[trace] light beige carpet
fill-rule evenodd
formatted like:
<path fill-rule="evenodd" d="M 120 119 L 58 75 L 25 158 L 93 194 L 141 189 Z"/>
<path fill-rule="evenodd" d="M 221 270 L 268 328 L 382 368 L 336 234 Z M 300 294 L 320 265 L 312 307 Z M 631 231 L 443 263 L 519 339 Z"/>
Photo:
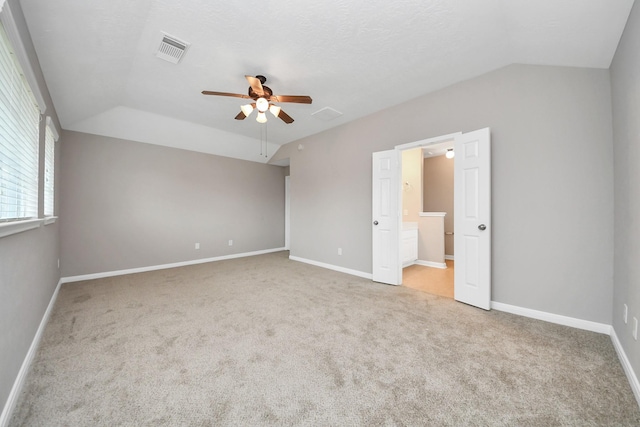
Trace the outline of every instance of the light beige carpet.
<path fill-rule="evenodd" d="M 494 311 L 487 312 L 416 290 L 384 285 L 288 260 L 285 252 L 274 254 L 63 285 L 12 421 L 11 426 L 139 426 L 148 425 L 197 426 L 357 426 L 640 426 L 640 413 L 609 337 Z"/>

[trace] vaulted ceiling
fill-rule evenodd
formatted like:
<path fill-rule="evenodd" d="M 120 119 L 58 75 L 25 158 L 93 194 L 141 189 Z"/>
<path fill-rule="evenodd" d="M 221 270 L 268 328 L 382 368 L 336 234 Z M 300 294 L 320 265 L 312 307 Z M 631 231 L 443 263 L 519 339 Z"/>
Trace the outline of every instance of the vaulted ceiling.
<path fill-rule="evenodd" d="M 248 84 L 243 75 L 266 75 L 268 86 L 277 94 L 312 96 L 313 104 L 280 104 L 295 121 L 290 126 L 270 115 L 265 132 L 271 154 L 280 145 L 324 130 L 512 63 L 609 68 L 634 0 L 329 0 L 312 2 L 275 0 L 215 1 L 209 0 L 20 0 L 21 4 L 62 128 L 258 161 L 267 161 L 259 152 L 265 129 L 252 116 L 240 122 L 234 119 L 245 99 L 201 95 L 202 90 L 247 93 Z M 163 31 L 190 44 L 182 60 L 176 65 L 156 57 Z M 343 113 L 339 118 L 323 120 L 311 114 L 327 106 Z"/>

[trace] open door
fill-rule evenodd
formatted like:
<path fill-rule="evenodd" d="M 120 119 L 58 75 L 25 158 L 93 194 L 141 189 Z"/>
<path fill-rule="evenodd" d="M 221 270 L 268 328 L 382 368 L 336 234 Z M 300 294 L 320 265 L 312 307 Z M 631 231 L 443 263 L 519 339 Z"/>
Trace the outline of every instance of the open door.
<path fill-rule="evenodd" d="M 286 250 L 290 250 L 290 176 L 285 176 L 285 243 L 284 247 Z"/>
<path fill-rule="evenodd" d="M 491 178 L 490 128 L 486 128 L 456 136 L 454 145 L 455 149 L 454 182 L 454 229 L 455 259 L 454 276 L 454 299 L 486 310 L 490 310 L 491 294 Z"/>
<path fill-rule="evenodd" d="M 397 149 L 373 153 L 372 233 L 373 265 L 372 277 L 373 281 L 394 285 L 401 285 L 402 270 L 400 261 L 399 242 L 399 216 L 400 212 L 399 195 L 399 158 Z"/>

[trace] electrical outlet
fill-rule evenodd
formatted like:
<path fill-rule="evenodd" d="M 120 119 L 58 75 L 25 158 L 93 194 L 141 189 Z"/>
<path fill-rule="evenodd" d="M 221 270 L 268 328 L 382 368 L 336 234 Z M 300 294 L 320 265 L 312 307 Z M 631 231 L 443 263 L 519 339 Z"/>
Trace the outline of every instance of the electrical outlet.
<path fill-rule="evenodd" d="M 342 248 L 338 248 L 338 255 L 342 255 Z"/>
<path fill-rule="evenodd" d="M 232 246 L 233 244 L 233 240 L 229 240 L 228 242 L 228 246 Z"/>
<path fill-rule="evenodd" d="M 637 318 L 633 317 L 633 327 L 632 334 L 634 339 L 637 340 L 638 328 L 638 322 Z"/>
<path fill-rule="evenodd" d="M 200 245 L 199 243 L 195 243 L 195 249 L 198 250 L 200 249 Z"/>
<path fill-rule="evenodd" d="M 628 308 L 627 304 L 624 304 L 623 309 L 623 315 L 624 323 L 627 324 L 628 322 Z"/>

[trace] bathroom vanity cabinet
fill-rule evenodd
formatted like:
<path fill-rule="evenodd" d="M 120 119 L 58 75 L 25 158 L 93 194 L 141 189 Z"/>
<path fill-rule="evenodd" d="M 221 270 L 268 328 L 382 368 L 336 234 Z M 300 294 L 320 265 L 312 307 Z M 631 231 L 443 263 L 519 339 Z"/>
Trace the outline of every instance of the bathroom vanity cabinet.
<path fill-rule="evenodd" d="M 403 222 L 402 239 L 402 262 L 404 267 L 414 264 L 418 258 L 418 224 L 411 222 Z"/>

